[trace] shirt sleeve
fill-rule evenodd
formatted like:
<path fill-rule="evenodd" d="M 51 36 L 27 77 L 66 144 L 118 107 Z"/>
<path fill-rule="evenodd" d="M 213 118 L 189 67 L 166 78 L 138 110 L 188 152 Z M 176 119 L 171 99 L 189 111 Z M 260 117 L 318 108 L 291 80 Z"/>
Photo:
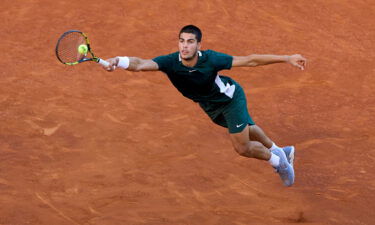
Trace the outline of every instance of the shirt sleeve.
<path fill-rule="evenodd" d="M 164 55 L 153 58 L 152 60 L 158 64 L 159 70 L 164 72 L 167 73 L 169 69 L 171 69 L 172 64 L 173 66 L 173 54 L 168 54 L 170 55 Z"/>
<path fill-rule="evenodd" d="M 231 69 L 233 60 L 233 56 L 226 54 L 218 52 L 212 50 L 208 50 L 210 51 L 210 60 L 211 62 L 214 66 L 217 71 L 223 70 L 226 69 Z"/>

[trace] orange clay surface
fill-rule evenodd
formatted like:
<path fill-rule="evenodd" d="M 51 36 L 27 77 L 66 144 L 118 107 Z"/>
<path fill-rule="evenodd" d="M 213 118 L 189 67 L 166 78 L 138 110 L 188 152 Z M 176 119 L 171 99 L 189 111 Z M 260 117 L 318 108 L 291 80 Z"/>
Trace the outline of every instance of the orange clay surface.
<path fill-rule="evenodd" d="M 374 38 L 375 4 L 373 0 L 259 1 L 200 0 L 184 1 L 155 0 L 151 1 L 125 0 L 104 1 L 0 0 L 1 67 L 0 76 L 0 225 L 182 225 L 313 224 L 350 224 L 375 225 L 375 149 L 375 99 Z M 110 74 L 94 63 L 86 63 L 71 67 L 57 61 L 54 50 L 57 39 L 65 30 L 76 29 L 86 32 L 91 40 L 94 53 L 104 58 L 122 55 L 150 58 L 176 51 L 178 29 L 187 24 L 195 24 L 203 30 L 203 49 L 212 49 L 234 55 L 245 55 L 255 53 L 287 54 L 300 53 L 309 59 L 307 70 L 301 71 L 289 65 L 281 64 L 252 68 L 236 68 L 221 73 L 230 76 L 240 83 L 246 92 L 252 117 L 279 146 L 295 144 L 297 151 L 295 167 L 297 180 L 292 188 L 286 188 L 267 162 L 239 157 L 232 148 L 226 129 L 214 125 L 198 106 L 178 93 L 163 73 L 117 71 Z"/>

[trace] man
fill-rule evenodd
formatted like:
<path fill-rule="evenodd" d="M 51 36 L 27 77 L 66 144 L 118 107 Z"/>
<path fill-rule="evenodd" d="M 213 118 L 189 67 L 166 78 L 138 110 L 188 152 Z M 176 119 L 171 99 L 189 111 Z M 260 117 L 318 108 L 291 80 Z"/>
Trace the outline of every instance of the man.
<path fill-rule="evenodd" d="M 241 86 L 229 77 L 218 75 L 219 70 L 230 69 L 233 67 L 251 67 L 276 63 L 288 63 L 303 70 L 306 64 L 306 59 L 297 54 L 289 56 L 271 55 L 260 55 L 254 54 L 246 56 L 232 56 L 210 50 L 200 51 L 202 34 L 199 28 L 193 25 L 187 25 L 180 30 L 179 37 L 179 51 L 171 54 L 157 57 L 153 59 L 143 59 L 135 57 L 117 57 L 108 59 L 110 65 L 104 68 L 109 71 L 113 71 L 118 67 L 132 71 L 155 71 L 159 70 L 165 72 L 172 83 L 184 96 L 198 103 L 201 107 L 216 124 L 228 128 L 231 141 L 235 150 L 242 156 L 252 158 L 269 161 L 279 174 L 285 186 L 291 186 L 294 182 L 294 171 L 293 167 L 294 151 L 294 146 L 280 148 L 266 136 L 262 129 L 254 123 L 248 112 L 246 98 Z"/>

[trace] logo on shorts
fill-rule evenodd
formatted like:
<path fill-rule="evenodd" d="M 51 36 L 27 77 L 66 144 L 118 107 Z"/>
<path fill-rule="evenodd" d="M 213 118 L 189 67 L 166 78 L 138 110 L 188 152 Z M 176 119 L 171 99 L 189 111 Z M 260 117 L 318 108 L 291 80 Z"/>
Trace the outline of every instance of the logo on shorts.
<path fill-rule="evenodd" d="M 243 125 L 245 124 L 243 123 L 241 124 L 237 124 L 236 127 L 238 128 L 242 126 Z"/>
<path fill-rule="evenodd" d="M 189 70 L 190 73 L 197 71 L 198 70 Z"/>

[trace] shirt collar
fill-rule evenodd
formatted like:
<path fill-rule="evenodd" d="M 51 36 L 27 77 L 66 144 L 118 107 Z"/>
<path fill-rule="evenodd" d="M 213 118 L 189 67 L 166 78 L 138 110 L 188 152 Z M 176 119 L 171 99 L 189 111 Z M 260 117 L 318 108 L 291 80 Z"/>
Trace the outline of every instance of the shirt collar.
<path fill-rule="evenodd" d="M 202 55 L 201 51 L 198 51 L 198 56 L 201 57 Z M 179 55 L 179 61 L 182 61 L 180 54 Z"/>

